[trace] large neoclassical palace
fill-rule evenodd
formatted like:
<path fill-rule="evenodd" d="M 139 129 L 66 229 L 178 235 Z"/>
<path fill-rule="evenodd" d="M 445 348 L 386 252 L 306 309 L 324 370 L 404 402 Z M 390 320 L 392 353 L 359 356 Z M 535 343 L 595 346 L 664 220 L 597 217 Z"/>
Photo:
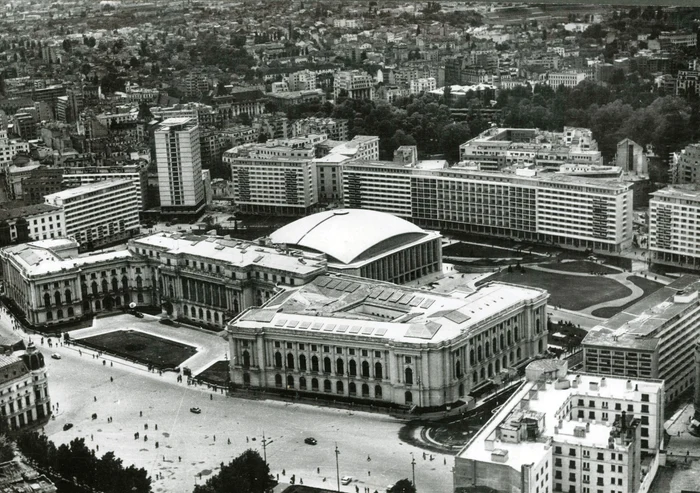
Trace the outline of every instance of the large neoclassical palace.
<path fill-rule="evenodd" d="M 232 383 L 244 387 L 297 392 L 310 395 L 345 398 L 420 407 L 442 406 L 462 400 L 471 390 L 490 381 L 508 368 L 523 364 L 546 350 L 546 291 L 501 283 L 488 283 L 471 294 L 445 295 L 342 274 L 326 274 L 316 278 L 309 284 L 280 293 L 262 306 L 247 309 L 228 324 Z"/>

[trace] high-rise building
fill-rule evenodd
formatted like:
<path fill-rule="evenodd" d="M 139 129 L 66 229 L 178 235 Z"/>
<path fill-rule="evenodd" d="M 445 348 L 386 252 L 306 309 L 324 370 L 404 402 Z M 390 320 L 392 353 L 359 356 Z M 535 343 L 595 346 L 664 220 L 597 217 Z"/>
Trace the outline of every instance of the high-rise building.
<path fill-rule="evenodd" d="M 88 250 L 115 243 L 130 238 L 139 232 L 139 208 L 140 198 L 136 186 L 132 180 L 128 179 L 102 181 L 48 195 L 45 198 L 47 204 L 62 208 L 65 215 L 65 227 L 66 235 L 73 238 L 81 244 L 82 249 Z"/>
<path fill-rule="evenodd" d="M 198 125 L 192 120 L 188 118 L 170 118 L 163 121 L 154 131 L 155 141 L 155 153 L 158 175 L 161 208 L 162 214 L 197 216 L 202 212 L 206 204 L 205 200 L 204 187 L 202 180 L 199 129 Z"/>
<path fill-rule="evenodd" d="M 678 159 L 676 172 L 677 176 L 677 183 L 700 183 L 700 144 L 691 144 L 682 150 Z"/>
<path fill-rule="evenodd" d="M 648 490 L 657 469 L 663 439 L 664 381 L 649 379 L 631 379 L 589 374 L 567 374 L 567 361 L 541 360 L 526 366 L 526 381 L 497 411 L 456 456 L 454 471 L 454 491 L 482 491 L 531 493 L 568 492 L 635 493 Z"/>
<path fill-rule="evenodd" d="M 651 194 L 649 205 L 649 235 L 648 239 L 649 257 L 652 263 L 678 266 L 691 269 L 700 268 L 700 224 L 696 219 L 700 213 L 700 191 L 696 185 L 677 185 L 664 188 Z"/>

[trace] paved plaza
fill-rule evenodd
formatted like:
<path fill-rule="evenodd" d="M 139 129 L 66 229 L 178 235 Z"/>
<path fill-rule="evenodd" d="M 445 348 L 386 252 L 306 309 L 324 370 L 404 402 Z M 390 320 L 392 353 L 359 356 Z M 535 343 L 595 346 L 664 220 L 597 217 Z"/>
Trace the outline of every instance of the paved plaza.
<path fill-rule="evenodd" d="M 99 358 L 91 351 L 82 350 L 82 357 L 77 347 L 41 345 L 39 335 L 31 335 L 47 358 L 51 399 L 58 407 L 57 417 L 46 425 L 45 432 L 57 445 L 82 436 L 98 455 L 112 450 L 126 465 L 133 464 L 146 469 L 153 479 L 153 490 L 160 492 L 191 492 L 195 483 L 204 481 L 215 472 L 221 462 L 227 462 L 248 448 L 256 449 L 262 454 L 262 434 L 268 438 L 267 457 L 272 473 L 279 476 L 280 482 L 288 482 L 292 473 L 306 485 L 334 488 L 336 480 L 335 445 L 339 450 L 340 476 L 351 475 L 356 481 L 340 489 L 345 492 L 364 491 L 365 487 L 382 492 L 393 482 L 411 476 L 411 452 L 416 457 L 416 484 L 436 493 L 451 491 L 453 457 L 433 453 L 434 461 L 423 459 L 422 450 L 399 441 L 398 433 L 403 423 L 389 416 L 266 400 L 249 400 L 216 394 L 206 388 L 177 383 L 175 373 L 150 373 L 141 365 L 127 363 L 112 357 Z M 93 328 L 74 331 L 73 338 L 84 337 L 116 329 L 139 330 L 196 346 L 201 352 L 183 364 L 197 372 L 225 356 L 227 348 L 224 339 L 219 335 L 194 329 L 168 327 L 148 318 L 140 319 L 127 315 L 97 319 Z M 0 319 L 1 332 L 11 332 L 8 317 L 4 313 Z M 309 436 L 316 437 L 318 446 L 307 445 L 302 441 Z M 48 357 L 54 351 L 63 357 L 57 361 Z M 201 414 L 192 414 L 189 409 L 195 406 L 201 408 Z M 74 423 L 73 429 L 63 431 L 64 423 Z"/>

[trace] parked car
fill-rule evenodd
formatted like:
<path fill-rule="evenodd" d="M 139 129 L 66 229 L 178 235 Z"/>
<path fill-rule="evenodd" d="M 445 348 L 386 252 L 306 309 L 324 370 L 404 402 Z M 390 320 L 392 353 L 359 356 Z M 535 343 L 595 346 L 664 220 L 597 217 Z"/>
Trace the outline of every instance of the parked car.
<path fill-rule="evenodd" d="M 142 318 L 144 317 L 143 313 L 140 312 L 135 310 L 131 310 L 130 313 L 138 318 Z"/>
<path fill-rule="evenodd" d="M 351 483 L 353 479 L 351 476 L 343 476 L 341 479 L 341 484 L 343 485 L 347 485 Z"/>
<path fill-rule="evenodd" d="M 194 413 L 195 414 L 199 414 L 201 413 L 201 409 L 197 407 L 192 407 L 191 409 L 190 407 L 190 412 Z"/>
<path fill-rule="evenodd" d="M 315 438 L 311 437 L 307 437 L 304 441 L 305 443 L 311 445 L 315 445 L 317 444 L 317 440 Z"/>
<path fill-rule="evenodd" d="M 172 319 L 164 318 L 163 318 L 159 320 L 160 323 L 169 326 L 175 326 L 176 324 Z"/>
<path fill-rule="evenodd" d="M 51 358 L 58 360 L 62 359 L 61 358 L 61 355 L 57 353 L 53 353 L 51 356 Z"/>
<path fill-rule="evenodd" d="M 71 423 L 65 423 L 63 427 L 63 431 L 66 431 L 72 428 L 73 426 L 73 424 Z"/>

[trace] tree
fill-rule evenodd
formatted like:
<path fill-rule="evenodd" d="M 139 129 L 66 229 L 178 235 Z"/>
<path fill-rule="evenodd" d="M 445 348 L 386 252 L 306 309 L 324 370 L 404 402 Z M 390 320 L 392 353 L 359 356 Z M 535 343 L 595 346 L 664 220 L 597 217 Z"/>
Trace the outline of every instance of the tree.
<path fill-rule="evenodd" d="M 273 482 L 269 477 L 269 468 L 257 451 L 249 449 L 228 464 L 221 463 L 220 472 L 211 478 L 203 485 L 196 485 L 193 493 L 232 493 L 236 492 L 257 493 L 263 493 L 273 486 Z"/>
<path fill-rule="evenodd" d="M 441 131 L 439 146 L 441 151 L 444 155 L 446 160 L 451 164 L 453 164 L 459 161 L 459 146 L 471 138 L 471 131 L 468 124 L 464 123 L 452 123 L 444 126 Z"/>
<path fill-rule="evenodd" d="M 391 487 L 388 491 L 388 493 L 416 493 L 416 488 L 410 480 L 406 479 L 401 479 Z"/>
<path fill-rule="evenodd" d="M 68 53 L 70 53 L 72 48 L 71 41 L 68 39 L 64 39 L 62 43 L 63 50 Z"/>

